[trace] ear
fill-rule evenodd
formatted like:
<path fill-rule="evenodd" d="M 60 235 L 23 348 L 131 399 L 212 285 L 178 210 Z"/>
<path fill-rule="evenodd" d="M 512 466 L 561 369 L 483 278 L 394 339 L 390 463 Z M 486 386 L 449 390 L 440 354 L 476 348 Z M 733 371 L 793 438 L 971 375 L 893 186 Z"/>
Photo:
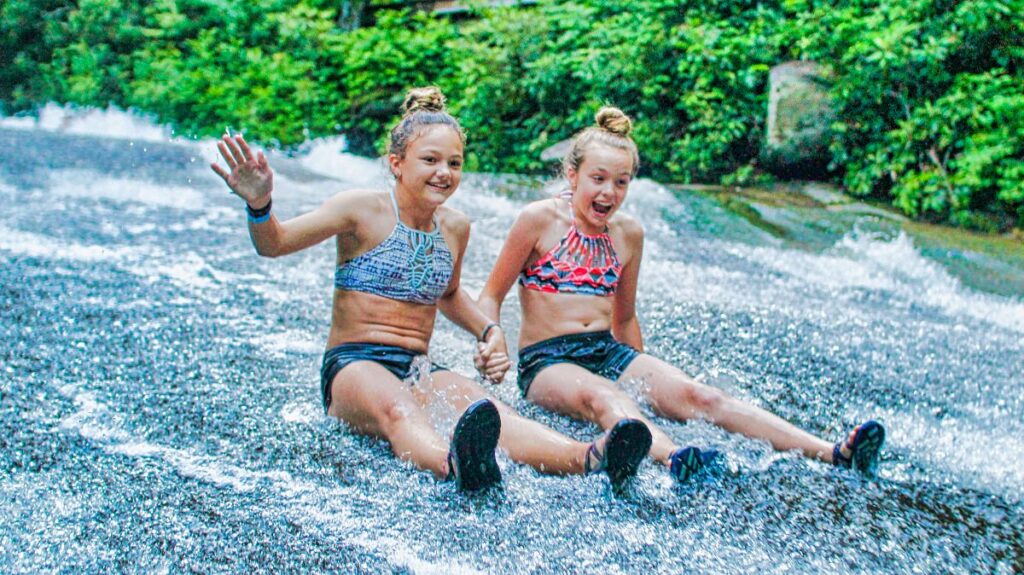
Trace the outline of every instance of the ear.
<path fill-rule="evenodd" d="M 391 171 L 396 180 L 401 180 L 401 174 L 400 167 L 401 159 L 395 154 L 388 154 L 388 163 Z"/>
<path fill-rule="evenodd" d="M 572 168 L 567 168 L 566 173 L 566 177 L 569 182 L 570 186 L 570 190 L 574 192 L 576 190 L 578 178 L 578 173 L 576 169 Z"/>

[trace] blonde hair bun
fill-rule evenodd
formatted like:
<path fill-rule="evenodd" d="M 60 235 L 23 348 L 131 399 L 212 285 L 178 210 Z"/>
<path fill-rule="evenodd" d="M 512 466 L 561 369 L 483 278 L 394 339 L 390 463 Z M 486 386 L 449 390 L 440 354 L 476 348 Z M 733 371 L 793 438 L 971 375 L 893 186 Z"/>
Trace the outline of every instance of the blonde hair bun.
<path fill-rule="evenodd" d="M 409 91 L 404 100 L 401 108 L 404 116 L 407 116 L 420 111 L 429 112 L 444 112 L 446 108 L 444 96 L 439 88 L 432 86 L 427 87 L 415 88 Z"/>
<path fill-rule="evenodd" d="M 621 109 L 611 106 L 605 106 L 599 110 L 595 116 L 596 124 L 602 129 L 616 135 L 624 137 L 628 137 L 632 129 L 632 121 Z"/>

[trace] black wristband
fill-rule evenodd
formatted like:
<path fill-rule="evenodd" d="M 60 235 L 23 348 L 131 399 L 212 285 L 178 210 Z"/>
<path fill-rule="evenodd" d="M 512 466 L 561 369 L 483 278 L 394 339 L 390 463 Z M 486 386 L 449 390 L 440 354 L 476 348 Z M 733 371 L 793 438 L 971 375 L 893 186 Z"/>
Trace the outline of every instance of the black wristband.
<path fill-rule="evenodd" d="M 481 342 L 485 342 L 488 335 L 493 328 L 501 328 L 498 324 L 493 322 L 489 322 L 485 327 L 477 340 Z"/>
<path fill-rule="evenodd" d="M 263 207 L 258 209 L 254 209 L 246 203 L 246 210 L 250 218 L 256 220 L 261 220 L 265 221 L 265 217 L 270 213 L 272 204 L 272 199 Z"/>

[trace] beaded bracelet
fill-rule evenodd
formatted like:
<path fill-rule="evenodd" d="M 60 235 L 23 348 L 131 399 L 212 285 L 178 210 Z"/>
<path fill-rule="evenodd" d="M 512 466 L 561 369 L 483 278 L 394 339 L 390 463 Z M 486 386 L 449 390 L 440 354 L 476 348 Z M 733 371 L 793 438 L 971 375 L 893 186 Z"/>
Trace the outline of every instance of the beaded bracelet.
<path fill-rule="evenodd" d="M 269 200 L 266 206 L 258 209 L 254 209 L 246 203 L 246 210 L 248 217 L 248 221 L 254 223 L 263 223 L 269 220 L 272 202 L 272 200 Z"/>
<path fill-rule="evenodd" d="M 486 325 L 481 334 L 478 341 L 482 342 L 486 341 L 488 335 L 493 328 L 500 328 L 499 324 L 491 322 Z"/>

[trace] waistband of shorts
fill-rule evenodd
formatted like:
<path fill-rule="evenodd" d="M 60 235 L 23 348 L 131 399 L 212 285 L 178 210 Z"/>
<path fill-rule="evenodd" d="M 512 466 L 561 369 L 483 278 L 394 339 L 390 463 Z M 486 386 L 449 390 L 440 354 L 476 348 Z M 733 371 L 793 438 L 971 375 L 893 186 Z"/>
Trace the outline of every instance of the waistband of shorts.
<path fill-rule="evenodd" d="M 396 353 L 407 354 L 411 356 L 425 355 L 425 353 L 413 350 L 399 346 L 367 342 L 346 342 L 330 348 L 324 352 L 324 360 L 332 356 L 348 351 L 371 350 L 378 350 Z"/>
<path fill-rule="evenodd" d="M 545 348 L 552 345 L 569 342 L 576 343 L 589 343 L 599 341 L 615 340 L 610 330 L 602 330 L 600 331 L 573 333 L 558 336 L 540 341 L 520 349 L 519 352 L 520 357 L 527 355 L 534 351 Z"/>

